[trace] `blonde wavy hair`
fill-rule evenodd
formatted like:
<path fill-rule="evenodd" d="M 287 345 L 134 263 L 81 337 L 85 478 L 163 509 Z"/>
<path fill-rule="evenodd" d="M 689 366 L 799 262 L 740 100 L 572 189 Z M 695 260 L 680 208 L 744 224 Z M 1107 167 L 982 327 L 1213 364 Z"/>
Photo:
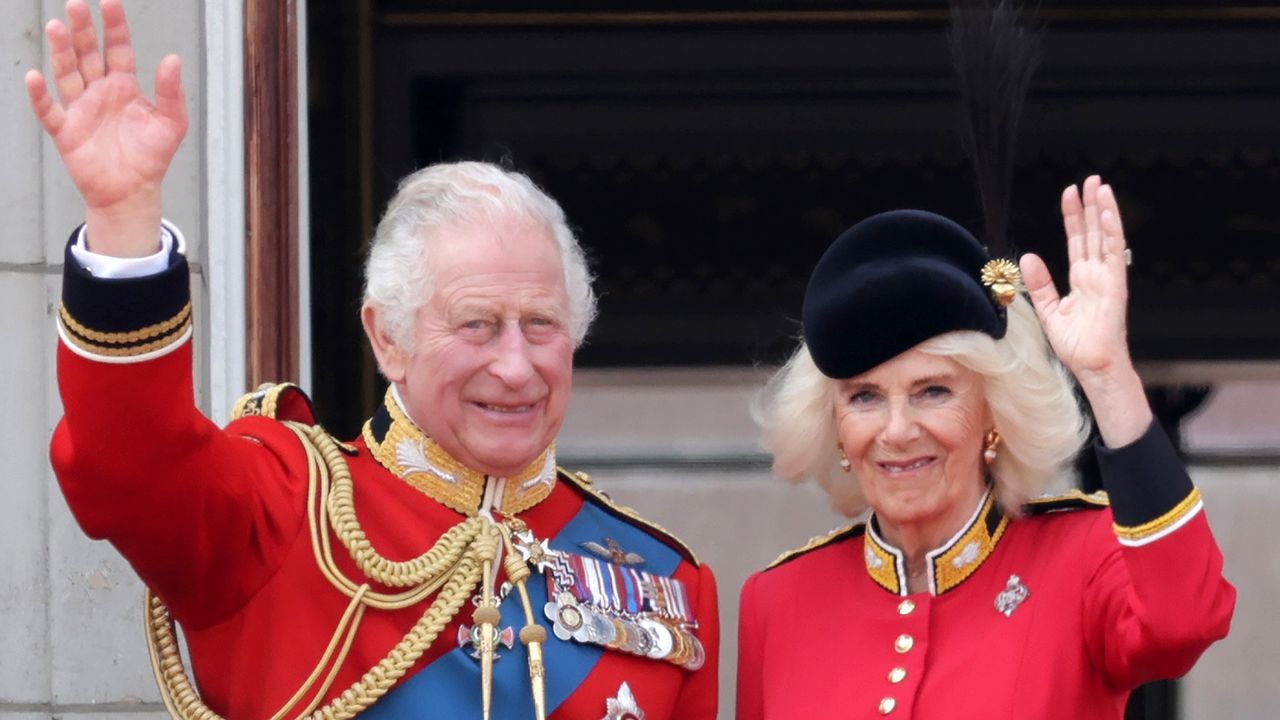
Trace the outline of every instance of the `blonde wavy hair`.
<path fill-rule="evenodd" d="M 984 394 L 1002 439 L 998 456 L 990 468 L 997 499 L 1006 513 L 1018 516 L 1027 500 L 1043 493 L 1050 481 L 1065 471 L 1087 439 L 1090 427 L 1074 393 L 1074 383 L 1068 371 L 1056 360 L 1030 303 L 1020 295 L 1008 309 L 1008 331 L 1000 341 L 977 331 L 957 331 L 934 337 L 916 347 L 924 353 L 950 358 L 983 377 Z M 852 518 L 867 508 L 856 476 L 841 469 L 834 409 L 834 380 L 821 374 L 803 341 L 787 363 L 772 377 L 753 408 L 753 415 L 762 431 L 762 446 L 772 454 L 774 474 L 795 484 L 812 478 L 827 492 L 838 511 Z"/>

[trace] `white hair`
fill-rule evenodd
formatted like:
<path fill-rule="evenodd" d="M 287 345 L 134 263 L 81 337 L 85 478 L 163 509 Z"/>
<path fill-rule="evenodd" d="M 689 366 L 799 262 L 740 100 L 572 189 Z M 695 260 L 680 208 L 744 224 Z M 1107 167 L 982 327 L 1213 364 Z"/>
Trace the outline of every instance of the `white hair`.
<path fill-rule="evenodd" d="M 376 228 L 365 270 L 364 304 L 378 308 L 380 325 L 396 344 L 412 349 L 416 313 L 431 298 L 432 285 L 430 246 L 438 230 L 453 224 L 487 222 L 510 218 L 524 218 L 547 225 L 555 239 L 560 254 L 569 306 L 568 328 L 575 347 L 581 344 L 596 313 L 596 300 L 584 254 L 558 203 L 534 184 L 526 175 L 483 162 L 459 162 L 430 165 L 403 178 Z"/>
<path fill-rule="evenodd" d="M 989 466 L 998 502 L 1006 513 L 1019 516 L 1026 501 L 1044 492 L 1048 483 L 1068 466 L 1088 438 L 1089 424 L 1076 398 L 1072 378 L 1054 356 L 1029 302 L 1019 295 L 1008 309 L 1008 331 L 1001 341 L 977 331 L 957 331 L 934 337 L 916 347 L 924 353 L 950 358 L 982 376 L 984 394 L 1001 438 L 997 459 Z M 762 430 L 762 444 L 773 456 L 774 474 L 793 483 L 812 478 L 829 494 L 837 510 L 852 518 L 867 509 L 856 476 L 840 468 L 834 402 L 836 381 L 823 375 L 814 363 L 804 343 L 770 380 L 752 411 Z"/>

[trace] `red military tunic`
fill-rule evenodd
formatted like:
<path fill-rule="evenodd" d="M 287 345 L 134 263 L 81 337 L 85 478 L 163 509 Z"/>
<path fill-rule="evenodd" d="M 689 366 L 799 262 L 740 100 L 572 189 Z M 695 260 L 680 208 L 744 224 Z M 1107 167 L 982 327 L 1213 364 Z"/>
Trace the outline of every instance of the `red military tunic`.
<path fill-rule="evenodd" d="M 1155 427 L 1128 448 L 1098 451 L 1113 508 L 1103 496 L 1072 495 L 1033 502 L 1024 518 L 1007 519 L 988 493 L 965 529 L 929 557 L 930 592 L 907 594 L 902 555 L 879 538 L 874 521 L 848 528 L 783 557 L 768 570 L 753 575 L 743 587 L 740 613 L 737 717 L 742 720 L 897 718 L 1121 718 L 1128 693 L 1141 682 L 1184 675 L 1210 643 L 1227 635 L 1236 592 L 1222 577 L 1222 560 L 1195 491 L 1162 432 Z"/>
<path fill-rule="evenodd" d="M 197 412 L 192 388 L 191 314 L 186 261 L 175 251 L 168 271 L 137 279 L 107 280 L 91 277 L 68 252 L 59 330 L 58 377 L 66 414 L 55 430 L 50 455 L 68 504 L 87 535 L 111 541 L 170 610 L 185 632 L 200 694 L 211 709 L 230 718 L 267 718 L 286 704 L 320 662 L 351 600 L 322 573 L 308 515 L 309 459 L 300 439 L 282 420 L 314 423 L 308 400 L 292 386 L 278 386 L 242 400 L 239 418 L 222 430 Z M 677 663 L 673 647 L 641 655 L 632 636 L 628 649 L 556 638 L 546 577 L 536 570 L 527 583 L 538 624 L 546 626 L 545 660 L 549 718 L 596 720 L 638 710 L 649 720 L 716 717 L 718 632 L 713 574 L 674 538 L 605 499 L 582 477 L 556 470 L 548 452 L 521 482 L 496 483 L 444 458 L 391 397 L 341 455 L 352 476 L 355 511 L 372 547 L 385 558 L 401 562 L 427 551 L 445 531 L 487 507 L 496 519 L 516 517 L 552 550 L 589 557 L 588 545 L 628 553 L 628 576 L 677 587 L 704 655 L 694 662 L 687 642 Z M 472 606 L 467 602 L 405 673 L 369 707 L 356 703 L 366 717 L 480 717 L 480 665 L 460 646 L 459 627 L 471 622 Z M 366 608 L 346 654 L 322 697 L 304 697 L 291 714 L 332 701 L 383 659 L 417 622 L 434 597 L 399 609 Z M 525 647 L 517 641 L 494 665 L 493 717 L 533 718 Z M 328 532 L 334 563 L 342 575 L 386 594 L 399 590 L 366 580 L 332 529 Z M 447 483 L 404 457 L 404 448 L 430 448 L 431 468 L 451 467 Z M 518 594 L 510 592 L 500 606 L 503 627 L 526 624 Z M 635 600 L 643 594 L 633 581 L 618 597 Z M 616 618 L 641 617 L 643 608 L 620 608 Z"/>

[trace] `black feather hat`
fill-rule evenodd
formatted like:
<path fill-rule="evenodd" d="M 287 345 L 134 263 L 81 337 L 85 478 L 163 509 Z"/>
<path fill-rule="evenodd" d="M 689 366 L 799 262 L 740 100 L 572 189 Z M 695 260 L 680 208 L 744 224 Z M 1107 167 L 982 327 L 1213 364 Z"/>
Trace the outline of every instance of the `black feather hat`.
<path fill-rule="evenodd" d="M 1007 329 L 1006 308 L 1021 285 L 1015 264 L 1006 260 L 992 260 L 988 247 L 1003 255 L 1009 251 L 1009 203 L 1015 135 L 1032 74 L 1039 61 L 1039 33 L 1022 22 L 1020 10 L 1012 0 L 958 0 L 952 3 L 951 49 L 959 80 L 964 114 L 962 143 L 971 160 L 984 220 L 985 244 L 953 220 L 921 210 L 897 210 L 868 217 L 840 235 L 821 258 L 807 287 L 802 314 L 805 339 L 817 367 L 828 377 L 845 378 L 863 373 L 926 340 L 951 331 L 974 330 L 1002 339 Z"/>

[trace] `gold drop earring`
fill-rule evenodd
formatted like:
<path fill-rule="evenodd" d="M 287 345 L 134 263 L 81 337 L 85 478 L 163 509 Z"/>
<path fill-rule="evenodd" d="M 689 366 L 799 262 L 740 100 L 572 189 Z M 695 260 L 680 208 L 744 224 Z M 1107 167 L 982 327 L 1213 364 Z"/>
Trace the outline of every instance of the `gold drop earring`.
<path fill-rule="evenodd" d="M 837 443 L 837 446 L 840 457 L 840 466 L 843 471 L 847 473 L 851 471 L 851 462 L 848 458 L 843 448 L 842 443 Z"/>
<path fill-rule="evenodd" d="M 1001 440 L 1000 434 L 994 428 L 986 434 L 983 455 L 986 464 L 990 465 L 995 462 L 998 456 L 998 447 Z"/>

